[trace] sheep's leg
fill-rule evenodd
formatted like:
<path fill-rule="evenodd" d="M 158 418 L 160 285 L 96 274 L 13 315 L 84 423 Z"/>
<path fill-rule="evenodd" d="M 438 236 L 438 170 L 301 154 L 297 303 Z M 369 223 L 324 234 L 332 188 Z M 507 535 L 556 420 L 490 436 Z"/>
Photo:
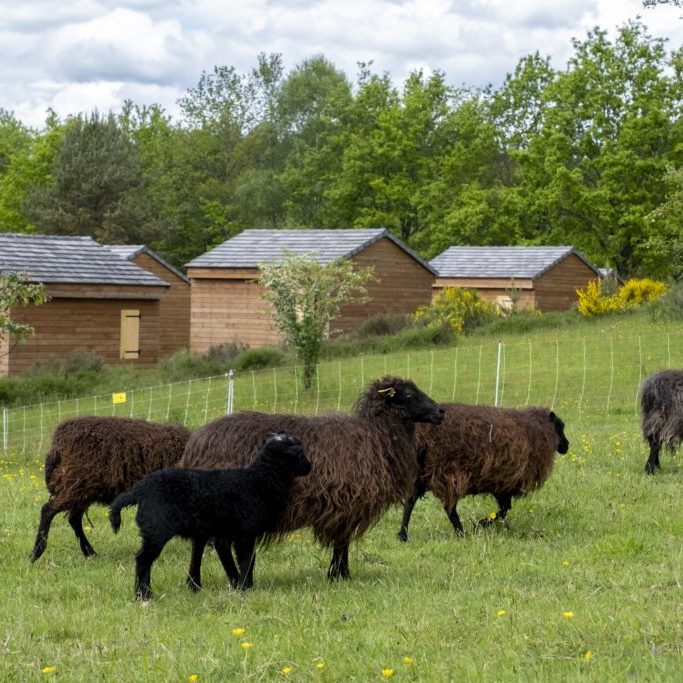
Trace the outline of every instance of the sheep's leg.
<path fill-rule="evenodd" d="M 230 583 L 233 587 L 237 587 L 239 578 L 239 574 L 232 555 L 231 546 L 232 545 L 231 540 L 225 539 L 215 539 L 215 549 L 223 567 L 229 579 Z"/>
<path fill-rule="evenodd" d="M 76 510 L 70 512 L 68 516 L 68 521 L 72 528 L 80 544 L 81 549 L 85 557 L 91 557 L 96 555 L 96 553 L 90 544 L 83 530 L 82 522 L 84 511 L 82 510 Z"/>
<path fill-rule="evenodd" d="M 49 531 L 52 521 L 59 511 L 52 506 L 52 498 L 42 505 L 39 525 L 36 539 L 34 547 L 30 557 L 31 562 L 34 562 L 42 556 L 46 548 Z"/>
<path fill-rule="evenodd" d="M 189 588 L 194 591 L 201 589 L 201 564 L 204 550 L 208 539 L 199 537 L 197 537 L 192 539 L 192 549 L 190 565 L 188 571 L 188 575 L 186 581 Z"/>
<path fill-rule="evenodd" d="M 348 556 L 349 543 L 347 542 L 340 545 L 334 545 L 331 562 L 328 571 L 328 579 L 335 580 L 340 578 L 345 579 L 350 579 L 350 574 Z"/>
<path fill-rule="evenodd" d="M 408 538 L 408 528 L 413 509 L 418 499 L 426 493 L 426 485 L 423 479 L 418 478 L 415 483 L 414 489 L 411 495 L 405 503 L 403 513 L 401 525 L 398 534 L 399 541 L 407 542 Z"/>
<path fill-rule="evenodd" d="M 158 543 L 151 542 L 144 539 L 142 545 L 135 557 L 136 567 L 135 594 L 137 598 L 142 601 L 148 601 L 151 597 L 151 568 L 153 563 L 159 556 L 166 542 Z"/>
<path fill-rule="evenodd" d="M 502 493 L 498 494 L 494 494 L 499 507 L 499 509 L 495 515 L 495 517 L 487 517 L 479 520 L 478 524 L 482 527 L 487 527 L 493 525 L 496 520 L 504 520 L 511 507 L 512 498 L 512 494 L 508 493 Z"/>
<path fill-rule="evenodd" d="M 242 590 L 247 590 L 253 586 L 253 573 L 255 562 L 255 538 L 235 540 L 235 549 L 239 571 L 239 576 L 236 588 Z"/>
<path fill-rule="evenodd" d="M 661 445 L 660 440 L 654 435 L 649 435 L 648 439 L 650 450 L 649 456 L 645 466 L 645 473 L 651 475 L 655 473 L 655 469 L 660 467 L 659 456 Z"/>
<path fill-rule="evenodd" d="M 457 503 L 449 510 L 445 505 L 444 508 L 449 519 L 453 527 L 455 534 L 459 536 L 464 536 L 464 529 L 461 521 L 457 512 Z"/>

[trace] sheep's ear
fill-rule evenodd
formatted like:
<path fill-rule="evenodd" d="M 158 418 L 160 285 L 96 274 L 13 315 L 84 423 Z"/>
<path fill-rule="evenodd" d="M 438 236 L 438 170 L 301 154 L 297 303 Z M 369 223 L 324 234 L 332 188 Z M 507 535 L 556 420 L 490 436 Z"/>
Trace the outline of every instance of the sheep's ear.
<path fill-rule="evenodd" d="M 550 411 L 549 417 L 550 415 L 551 420 L 556 420 L 557 418 L 556 413 L 555 415 L 554 411 Z"/>
<path fill-rule="evenodd" d="M 393 387 L 388 387 L 383 389 L 379 389 L 378 392 L 379 395 L 389 398 L 394 398 L 396 394 L 396 389 L 392 386 Z"/>

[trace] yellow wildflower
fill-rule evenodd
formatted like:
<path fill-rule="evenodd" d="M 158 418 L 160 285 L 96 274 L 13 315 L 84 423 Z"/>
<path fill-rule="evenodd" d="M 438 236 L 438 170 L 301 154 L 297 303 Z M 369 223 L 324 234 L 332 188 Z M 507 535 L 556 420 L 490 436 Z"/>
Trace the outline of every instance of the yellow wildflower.
<path fill-rule="evenodd" d="M 46 674 L 50 674 L 55 672 L 56 671 L 56 667 L 52 666 L 47 666 L 41 669 L 42 673 Z"/>
<path fill-rule="evenodd" d="M 497 516 L 497 512 L 494 511 L 489 514 L 489 519 L 494 520 L 496 520 Z"/>
<path fill-rule="evenodd" d="M 568 567 L 570 563 L 568 560 L 564 560 L 562 563 L 562 564 L 564 567 Z"/>
<path fill-rule="evenodd" d="M 593 656 L 592 652 L 589 650 L 588 650 L 584 653 L 583 658 L 586 662 L 587 660 L 587 662 L 592 660 Z"/>
<path fill-rule="evenodd" d="M 319 670 L 320 670 L 324 669 L 325 665 L 323 662 L 318 662 L 315 664 L 315 668 Z"/>
<path fill-rule="evenodd" d="M 570 611 L 563 611 L 563 613 L 562 613 L 564 618 L 569 620 L 573 618 L 574 616 L 574 612 Z"/>
<path fill-rule="evenodd" d="M 413 658 L 408 656 L 404 656 L 402 659 L 403 663 L 407 665 L 413 664 L 414 663 L 414 659 Z"/>
<path fill-rule="evenodd" d="M 240 643 L 240 647 L 245 650 L 250 649 L 254 646 L 253 645 L 251 642 L 245 641 Z"/>
<path fill-rule="evenodd" d="M 281 671 L 284 675 L 288 675 L 292 673 L 292 667 L 288 666 L 285 666 Z"/>
<path fill-rule="evenodd" d="M 502 617 L 506 615 L 506 610 L 500 609 L 502 610 L 498 610 L 496 614 L 498 615 L 496 616 Z"/>
<path fill-rule="evenodd" d="M 244 628 L 234 628 L 236 629 L 232 629 L 232 634 L 236 636 L 240 636 L 244 634 L 245 630 Z"/>
<path fill-rule="evenodd" d="M 191 683 L 195 682 L 197 681 L 199 677 L 198 674 L 193 674 L 189 675 L 187 680 Z"/>
<path fill-rule="evenodd" d="M 391 677 L 395 674 L 395 670 L 391 668 L 383 668 L 381 671 L 382 675 L 386 678 L 390 678 Z"/>

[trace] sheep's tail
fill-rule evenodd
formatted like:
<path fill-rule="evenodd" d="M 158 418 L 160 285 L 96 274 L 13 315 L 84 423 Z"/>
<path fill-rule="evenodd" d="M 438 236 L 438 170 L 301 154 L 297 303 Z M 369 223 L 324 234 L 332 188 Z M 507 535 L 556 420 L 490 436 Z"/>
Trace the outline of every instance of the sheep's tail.
<path fill-rule="evenodd" d="M 119 495 L 110 505 L 109 517 L 112 528 L 115 534 L 119 531 L 121 524 L 121 508 L 137 504 L 137 497 L 135 489 L 133 488 Z"/>
<path fill-rule="evenodd" d="M 45 481 L 47 489 L 51 492 L 50 487 L 53 472 L 60 463 L 61 459 L 59 453 L 54 450 L 50 450 L 46 455 L 44 471 Z"/>

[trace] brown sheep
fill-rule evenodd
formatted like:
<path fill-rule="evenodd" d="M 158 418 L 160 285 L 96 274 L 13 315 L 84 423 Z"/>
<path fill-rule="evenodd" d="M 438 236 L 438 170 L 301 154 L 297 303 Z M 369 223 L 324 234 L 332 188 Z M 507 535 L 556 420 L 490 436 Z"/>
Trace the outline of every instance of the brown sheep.
<path fill-rule="evenodd" d="M 359 537 L 375 524 L 382 512 L 392 504 L 402 502 L 409 496 L 418 471 L 414 442 L 415 422 L 441 423 L 444 411 L 409 380 L 387 377 L 371 383 L 360 396 L 351 416 L 339 414 L 315 417 L 245 412 L 219 418 L 193 433 L 178 467 L 209 469 L 248 466 L 268 432 L 285 432 L 300 440 L 313 466 L 311 475 L 294 483 L 291 505 L 277 531 L 278 536 L 302 527 L 312 527 L 316 539 L 324 546 L 333 549 L 328 578 L 349 578 L 348 553 L 350 541 Z"/>
<path fill-rule="evenodd" d="M 463 534 L 463 527 L 457 512 L 457 504 L 463 496 L 487 493 L 495 497 L 499 506 L 495 519 L 504 519 L 511 507 L 512 498 L 523 496 L 542 486 L 552 471 L 555 452 L 566 453 L 570 445 L 564 434 L 564 423 L 555 413 L 545 408 L 507 409 L 489 406 L 445 404 L 445 418 L 438 430 L 420 424 L 416 430 L 416 442 L 421 473 L 416 480 L 413 493 L 405 504 L 402 522 L 398 535 L 402 541 L 407 541 L 410 517 L 416 501 L 427 491 L 431 491 L 442 503 L 456 534 Z M 493 519 L 487 518 L 478 523 L 483 526 L 492 523 Z"/>
<path fill-rule="evenodd" d="M 151 472 L 175 464 L 181 456 L 190 433 L 184 426 L 173 424 L 158 424 L 130 418 L 86 416 L 65 420 L 55 428 L 45 463 L 45 479 L 50 498 L 42 507 L 36 540 L 30 558 L 33 563 L 42 555 L 45 549 L 52 520 L 61 511 L 68 512 L 68 520 L 78 539 L 83 553 L 87 558 L 96 554 L 83 531 L 82 518 L 92 503 L 109 504 L 114 498 Z"/>

